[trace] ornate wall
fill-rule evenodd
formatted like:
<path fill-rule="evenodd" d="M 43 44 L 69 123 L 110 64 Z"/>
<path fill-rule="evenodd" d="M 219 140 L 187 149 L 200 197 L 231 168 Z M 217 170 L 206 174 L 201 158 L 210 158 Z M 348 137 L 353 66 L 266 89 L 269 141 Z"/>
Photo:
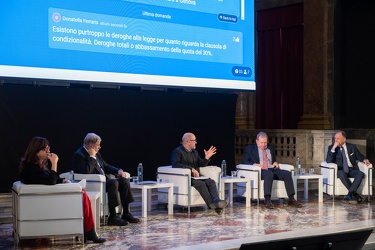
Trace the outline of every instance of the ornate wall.
<path fill-rule="evenodd" d="M 259 0 L 255 2 L 256 10 L 261 10 L 279 7 L 303 2 L 304 8 L 304 73 L 304 83 L 303 81 L 304 94 L 303 103 L 304 113 L 298 125 L 298 129 L 333 129 L 333 94 L 334 89 L 333 82 L 333 53 L 334 1 L 308 0 L 310 1 L 294 0 Z M 236 116 L 236 128 L 241 129 L 248 129 L 255 128 L 255 99 L 256 93 L 240 92 L 238 93 Z"/>

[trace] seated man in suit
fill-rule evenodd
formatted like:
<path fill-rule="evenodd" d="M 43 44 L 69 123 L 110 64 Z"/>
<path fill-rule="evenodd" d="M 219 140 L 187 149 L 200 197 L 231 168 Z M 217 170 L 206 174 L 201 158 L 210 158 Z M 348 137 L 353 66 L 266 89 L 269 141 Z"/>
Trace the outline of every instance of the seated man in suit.
<path fill-rule="evenodd" d="M 336 163 L 338 166 L 338 170 L 337 175 L 341 181 L 348 190 L 348 194 L 344 197 L 344 201 L 350 203 L 354 204 L 363 202 L 364 198 L 356 192 L 362 181 L 364 177 L 364 173 L 360 171 L 358 167 L 357 162 L 363 162 L 366 166 L 370 165 L 369 159 L 365 159 L 365 155 L 361 154 L 356 145 L 346 142 L 346 133 L 343 131 L 338 131 L 335 135 L 335 143 L 329 146 L 326 158 L 326 163 Z M 349 177 L 355 178 L 352 184 Z"/>
<path fill-rule="evenodd" d="M 242 163 L 261 167 L 261 179 L 264 180 L 264 190 L 265 206 L 269 209 L 273 209 L 274 207 L 271 201 L 271 192 L 272 188 L 273 180 L 283 180 L 285 185 L 286 190 L 289 198 L 288 205 L 293 206 L 299 208 L 303 206 L 296 201 L 294 197 L 295 193 L 293 181 L 290 171 L 279 169 L 279 165 L 276 161 L 274 145 L 268 143 L 268 138 L 267 134 L 263 132 L 259 132 L 256 138 L 256 144 L 250 145 L 245 148 L 244 158 Z"/>
<path fill-rule="evenodd" d="M 99 152 L 100 148 L 101 138 L 97 135 L 93 133 L 88 133 L 84 139 L 83 144 L 74 154 L 73 159 L 73 168 L 75 173 L 88 174 L 101 174 L 106 176 L 106 190 L 108 194 L 108 202 L 109 212 L 108 225 L 124 226 L 128 224 L 128 222 L 133 223 L 139 222 L 139 219 L 134 217 L 129 211 L 129 204 L 134 201 L 134 199 L 130 189 L 130 181 L 125 177 L 128 177 L 126 173 L 122 169 L 112 166 L 104 161 Z M 117 217 L 116 208 L 121 202 L 123 209 L 122 218 Z M 117 176 L 117 178 L 111 178 L 111 174 Z M 118 194 L 120 194 L 120 200 Z"/>
<path fill-rule="evenodd" d="M 212 155 L 216 154 L 216 147 L 211 146 L 208 151 L 204 150 L 205 156 L 204 160 L 201 158 L 196 150 L 196 145 L 197 143 L 195 135 L 191 133 L 185 133 L 182 138 L 182 145 L 173 150 L 171 159 L 173 168 L 187 168 L 191 170 L 191 177 L 200 177 L 199 168 L 207 165 Z M 197 179 L 191 178 L 191 185 L 198 191 L 209 208 L 215 209 L 216 213 L 220 215 L 222 214 L 224 208 L 228 205 L 228 201 L 219 199 L 219 196 L 216 182 L 211 179 Z"/>

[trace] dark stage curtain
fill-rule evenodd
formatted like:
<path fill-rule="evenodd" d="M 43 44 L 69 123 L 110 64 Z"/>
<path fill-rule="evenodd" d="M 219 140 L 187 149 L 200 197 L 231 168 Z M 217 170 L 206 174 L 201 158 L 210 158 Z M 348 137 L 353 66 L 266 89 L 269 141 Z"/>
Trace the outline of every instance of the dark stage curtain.
<path fill-rule="evenodd" d="M 256 127 L 260 129 L 294 129 L 298 128 L 298 123 L 303 113 L 303 8 L 303 4 L 289 6 L 261 11 L 257 12 L 257 46 L 258 44 L 256 91 L 257 91 L 256 106 Z"/>

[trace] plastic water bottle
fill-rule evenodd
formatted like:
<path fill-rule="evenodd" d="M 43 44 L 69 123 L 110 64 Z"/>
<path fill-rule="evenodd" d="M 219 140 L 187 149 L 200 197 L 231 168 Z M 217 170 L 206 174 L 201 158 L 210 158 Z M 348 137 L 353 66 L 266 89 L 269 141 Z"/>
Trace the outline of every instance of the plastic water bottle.
<path fill-rule="evenodd" d="M 143 182 L 143 167 L 142 163 L 139 163 L 137 169 L 138 176 L 138 180 L 139 182 Z"/>
<path fill-rule="evenodd" d="M 300 159 L 298 156 L 296 162 L 297 174 L 301 174 L 301 164 Z"/>
<path fill-rule="evenodd" d="M 74 172 L 72 169 L 69 174 L 69 181 L 72 183 L 74 183 Z"/>
<path fill-rule="evenodd" d="M 221 164 L 221 166 L 222 176 L 225 177 L 226 175 L 227 169 L 227 165 L 225 160 L 223 160 Z"/>

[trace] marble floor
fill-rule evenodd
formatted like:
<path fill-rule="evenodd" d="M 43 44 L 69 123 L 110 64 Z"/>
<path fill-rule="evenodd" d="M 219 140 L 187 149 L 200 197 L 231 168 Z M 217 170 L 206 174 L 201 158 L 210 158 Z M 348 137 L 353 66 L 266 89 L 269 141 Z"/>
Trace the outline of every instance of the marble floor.
<path fill-rule="evenodd" d="M 203 208 L 194 208 L 190 215 L 176 207 L 173 215 L 168 215 L 164 206 L 150 212 L 148 218 L 142 218 L 140 223 L 122 227 L 104 226 L 100 227 L 100 235 L 108 240 L 102 244 L 95 244 L 91 243 L 82 245 L 80 242 L 74 241 L 74 237 L 65 238 L 30 240 L 22 240 L 17 247 L 12 236 L 12 224 L 0 224 L 0 249 L 109 249 L 150 250 L 173 249 L 178 250 L 187 249 L 191 250 L 228 249 L 238 249 L 244 243 L 259 242 L 324 234 L 364 228 L 375 228 L 375 214 L 373 205 L 375 201 L 354 205 L 343 203 L 339 196 L 334 202 L 330 196 L 324 195 L 324 202 L 318 203 L 317 192 L 313 190 L 308 199 L 303 201 L 303 197 L 297 196 L 304 207 L 299 209 L 287 206 L 287 201 L 274 201 L 275 209 L 271 210 L 265 208 L 262 203 L 258 206 L 254 202 L 250 208 L 245 208 L 245 200 L 237 198 L 232 207 L 227 207 L 222 215 L 217 215 L 214 211 Z M 141 214 L 135 213 L 136 217 Z"/>

